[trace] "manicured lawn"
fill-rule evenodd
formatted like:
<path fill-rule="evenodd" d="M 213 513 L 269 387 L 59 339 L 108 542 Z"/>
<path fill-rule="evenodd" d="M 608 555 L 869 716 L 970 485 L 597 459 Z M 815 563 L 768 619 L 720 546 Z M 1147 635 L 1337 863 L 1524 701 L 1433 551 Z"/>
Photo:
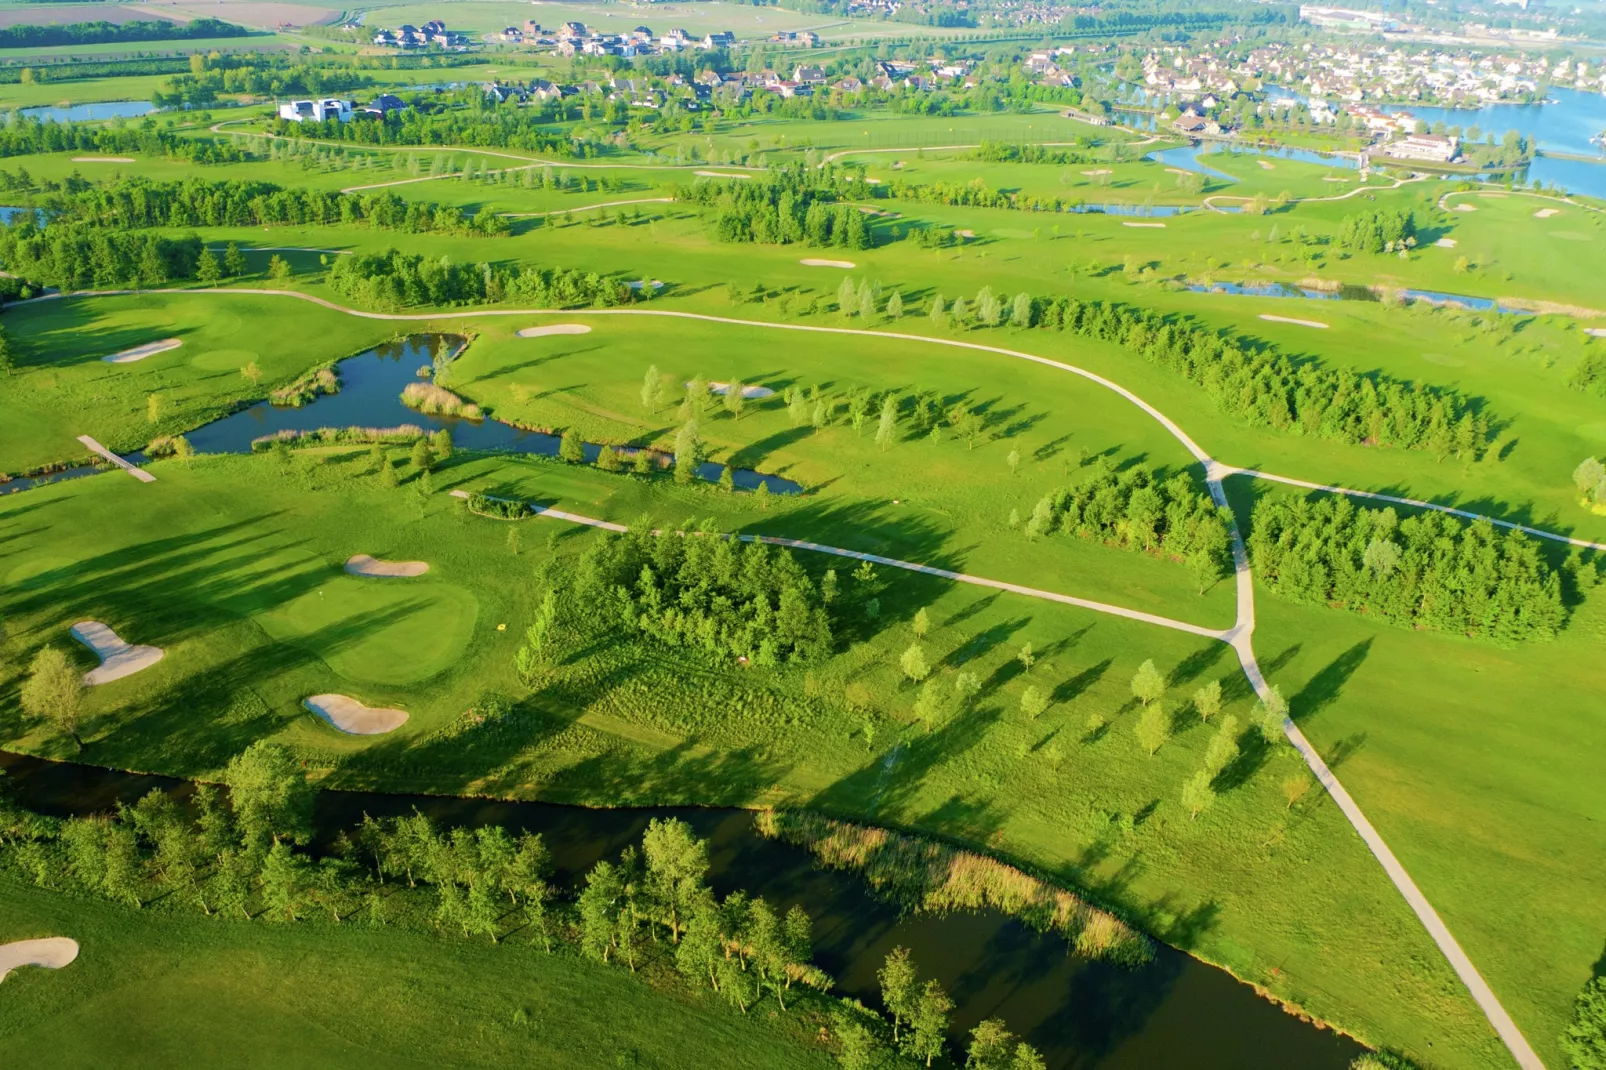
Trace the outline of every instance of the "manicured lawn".
<path fill-rule="evenodd" d="M 796 1020 L 745 1016 L 703 995 L 661 990 L 620 970 L 511 939 L 501 947 L 396 930 L 376 931 L 357 924 L 239 922 L 134 909 L 4 882 L 0 884 L 0 941 L 69 934 L 82 946 L 78 960 L 56 971 L 24 967 L 7 979 L 0 1007 L 0 1040 L 14 1064 L 36 1067 L 219 1065 L 285 1066 L 531 1066 L 590 1068 L 607 1064 L 702 1068 L 715 1052 L 719 1065 L 737 1067 L 826 1067 L 831 1058 L 811 1043 Z M 620 1029 L 629 1020 L 642 1028 Z"/>
<path fill-rule="evenodd" d="M 103 619 L 130 640 L 165 647 L 163 662 L 89 696 L 84 759 L 116 767 L 207 775 L 256 737 L 289 743 L 327 786 L 495 795 L 587 803 L 790 804 L 936 832 L 1026 861 L 1127 910 L 1151 931 L 1370 1038 L 1453 1055 L 1456 1065 L 1500 1065 L 1489 1034 L 1416 923 L 1332 805 L 1313 799 L 1289 812 L 1278 784 L 1299 769 L 1291 751 L 1266 752 L 1246 736 L 1246 760 L 1212 811 L 1194 823 L 1175 800 L 1211 735 L 1182 701 L 1207 679 L 1221 678 L 1240 723 L 1249 714 L 1249 693 L 1224 645 L 1053 604 L 889 572 L 879 624 L 844 623 L 842 650 L 824 663 L 765 670 L 586 627 L 590 607 L 567 604 L 566 645 L 534 694 L 514 678 L 511 656 L 534 609 L 548 559 L 570 562 L 596 535 L 548 520 L 523 521 L 521 553 L 509 553 L 506 524 L 465 516 L 440 493 L 421 510 L 411 489 L 380 490 L 360 453 L 282 472 L 270 456 L 156 463 L 154 485 L 108 474 L 0 499 L 0 537 L 13 540 L 3 694 L 39 643 L 62 643 L 73 620 Z M 432 563 L 424 581 L 390 581 L 408 602 L 433 583 L 469 592 L 480 607 L 461 657 L 425 680 L 414 663 L 453 639 L 448 615 L 308 607 L 344 584 L 338 564 L 354 552 Z M 517 489 L 571 506 L 633 486 L 666 525 L 730 509 L 719 492 L 654 482 L 651 502 L 635 481 L 550 464 L 483 461 L 459 455 L 435 482 Z M 932 621 L 924 648 L 944 679 L 963 668 L 984 682 L 975 712 L 926 727 L 913 716 L 914 691 L 897 668 L 917 607 Z M 408 709 L 411 720 L 389 737 L 345 737 L 298 706 L 303 697 L 329 690 Z M 1137 745 L 1128 679 L 1146 657 L 1170 675 L 1176 736 L 1151 758 Z M 69 757 L 70 743 L 6 714 L 7 747 Z M 517 699 L 513 721 L 477 730 L 459 716 L 491 692 Z M 1154 562 L 1113 550 L 1084 547 L 1089 573 Z M 1031 683 L 1054 700 L 1036 721 L 1019 712 L 1020 693 Z M 304 622 L 300 633 L 282 642 L 262 622 L 285 616 Z M 1029 642 L 1036 660 L 1028 671 L 1015 656 Z M 441 638 L 405 639 L 413 622 Z M 113 530 L 93 519 L 119 515 Z"/>
<path fill-rule="evenodd" d="M 16 372 L 5 381 L 5 419 L 0 421 L 0 471 L 16 472 L 87 453 L 75 437 L 87 433 L 115 450 L 134 451 L 157 435 L 183 432 L 242 402 L 259 397 L 318 364 L 354 353 L 391 335 L 386 326 L 303 304 L 288 308 L 281 298 L 152 295 L 117 298 L 51 300 L 8 309 L 3 321 L 19 353 Z M 166 338 L 181 338 L 182 346 L 126 364 L 105 363 L 101 358 Z M 256 386 L 241 373 L 253 361 L 262 373 Z M 158 396 L 157 419 L 150 420 L 149 397 Z"/>

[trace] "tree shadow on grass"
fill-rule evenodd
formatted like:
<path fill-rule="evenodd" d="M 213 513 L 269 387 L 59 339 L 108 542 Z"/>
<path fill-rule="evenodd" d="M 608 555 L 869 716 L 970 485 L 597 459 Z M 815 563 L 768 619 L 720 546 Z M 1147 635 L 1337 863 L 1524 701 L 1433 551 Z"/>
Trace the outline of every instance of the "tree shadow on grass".
<path fill-rule="evenodd" d="M 1341 696 L 1344 686 L 1365 661 L 1369 654 L 1374 639 L 1368 638 L 1347 649 L 1310 679 L 1299 692 L 1289 698 L 1291 717 L 1301 724 Z"/>
<path fill-rule="evenodd" d="M 1057 685 L 1052 694 L 1052 701 L 1056 703 L 1066 703 L 1076 698 L 1102 679 L 1114 662 L 1113 658 L 1108 657 Z"/>
<path fill-rule="evenodd" d="M 984 738 L 987 731 L 999 718 L 998 710 L 988 707 L 975 709 L 957 716 L 931 732 L 908 735 L 873 761 L 816 793 L 808 802 L 808 807 L 832 814 L 861 815 L 873 804 L 878 811 L 894 814 L 906 813 L 927 777 L 935 768 L 967 752 Z"/>

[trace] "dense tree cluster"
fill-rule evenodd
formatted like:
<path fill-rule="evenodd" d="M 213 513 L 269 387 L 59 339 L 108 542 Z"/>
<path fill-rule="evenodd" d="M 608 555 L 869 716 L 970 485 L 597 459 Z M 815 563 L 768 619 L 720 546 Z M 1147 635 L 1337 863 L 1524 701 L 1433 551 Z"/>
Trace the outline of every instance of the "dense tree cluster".
<path fill-rule="evenodd" d="M 751 181 L 703 180 L 676 190 L 677 199 L 713 210 L 715 238 L 724 242 L 774 244 L 803 243 L 851 248 L 869 248 L 872 238 L 862 212 L 848 201 L 871 198 L 874 190 L 860 178 L 840 175 L 833 170 L 820 171 L 788 166 Z"/>
<path fill-rule="evenodd" d="M 1486 519 L 1469 523 L 1434 510 L 1400 520 L 1393 509 L 1360 508 L 1340 494 L 1313 499 L 1281 496 L 1260 501 L 1253 510 L 1249 546 L 1256 575 L 1276 594 L 1298 603 L 1346 608 L 1398 624 L 1505 641 L 1550 638 L 1563 626 L 1565 615 L 1559 576 L 1544 562 L 1535 543 L 1517 531 L 1501 534 Z"/>
<path fill-rule="evenodd" d="M 359 254 L 335 257 L 329 267 L 328 283 L 337 291 L 360 302 L 382 308 L 512 300 L 526 301 L 548 307 L 566 307 L 582 304 L 606 308 L 633 301 L 638 293 L 618 279 L 592 272 L 528 266 L 518 269 L 492 267 L 487 264 L 457 264 L 445 259 L 391 249 L 379 254 Z"/>
<path fill-rule="evenodd" d="M 1314 361 L 1297 361 L 1269 349 L 1254 349 L 1209 331 L 1169 321 L 1157 313 L 1111 303 L 1089 303 L 1062 297 L 1033 301 L 1032 320 L 1038 324 L 1120 344 L 1200 385 L 1223 410 L 1258 426 L 1356 443 L 1426 449 L 1442 458 L 1452 455 L 1468 460 L 1480 459 L 1490 439 L 1489 418 L 1478 405 L 1450 389 L 1399 380 L 1383 374 L 1325 367 Z"/>
<path fill-rule="evenodd" d="M 773 665 L 786 660 L 820 660 L 831 652 L 833 641 L 830 613 L 841 605 L 834 571 L 817 585 L 787 550 L 715 536 L 665 534 L 636 530 L 617 537 L 597 540 L 580 560 L 577 586 L 595 600 L 608 599 L 608 607 L 622 623 L 668 644 L 745 657 L 760 665 Z"/>
<path fill-rule="evenodd" d="M 1378 209 L 1344 217 L 1340 227 L 1337 244 L 1352 251 L 1373 253 L 1393 252 L 1415 244 L 1417 230 L 1414 215 L 1410 210 Z"/>
<path fill-rule="evenodd" d="M 247 36 L 252 32 L 245 27 L 215 19 L 202 17 L 183 23 L 166 19 L 134 20 L 120 23 L 97 21 L 62 24 L 18 24 L 0 28 L 0 48 L 32 48 L 130 42 L 190 40 Z"/>
<path fill-rule="evenodd" d="M 9 272 L 64 289 L 123 286 L 158 286 L 176 279 L 195 278 L 205 247 L 196 235 L 170 239 L 151 232 L 139 233 L 55 224 L 39 230 L 19 216 L 19 222 L 9 227 L 0 226 L 0 264 Z"/>
<path fill-rule="evenodd" d="M 179 181 L 154 181 L 136 176 L 122 181 L 88 185 L 50 196 L 45 202 L 52 223 L 85 222 L 97 227 L 125 228 L 215 226 L 325 225 L 360 225 L 408 233 L 445 233 L 457 235 L 500 235 L 508 232 L 507 219 L 487 210 L 469 218 L 457 206 L 405 200 L 389 191 L 357 193 L 282 187 L 271 183 L 240 180 L 210 181 L 192 178 Z"/>
<path fill-rule="evenodd" d="M 6 157 L 72 151 L 171 157 L 201 164 L 241 162 L 252 158 L 248 152 L 236 146 L 231 140 L 205 137 L 182 137 L 156 127 L 153 120 L 134 126 L 49 122 L 20 118 L 0 127 L 0 157 Z"/>
<path fill-rule="evenodd" d="M 1120 472 L 1106 462 L 1099 464 L 1094 474 L 1075 486 L 1052 491 L 1037 502 L 1022 528 L 1028 539 L 1055 532 L 1107 541 L 1127 549 L 1161 552 L 1187 562 L 1203 588 L 1218 577 L 1229 561 L 1229 527 L 1208 494 L 1201 493 L 1193 481 L 1182 472 L 1161 483 L 1146 465 L 1134 465 Z"/>

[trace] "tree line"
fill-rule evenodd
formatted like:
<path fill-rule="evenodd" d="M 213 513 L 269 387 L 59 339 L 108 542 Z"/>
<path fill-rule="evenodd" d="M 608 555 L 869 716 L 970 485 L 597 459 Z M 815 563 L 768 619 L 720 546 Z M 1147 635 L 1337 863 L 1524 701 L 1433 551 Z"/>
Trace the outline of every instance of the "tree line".
<path fill-rule="evenodd" d="M 411 108 L 374 119 L 342 123 L 336 120 L 293 122 L 277 118 L 269 129 L 278 135 L 296 138 L 312 138 L 370 145 L 464 146 L 507 148 L 580 159 L 602 155 L 606 150 L 604 143 L 551 126 L 543 108 L 494 108 L 476 107 L 443 109 Z"/>
<path fill-rule="evenodd" d="M 1202 493 L 1186 473 L 1180 472 L 1161 482 L 1147 465 L 1137 463 L 1119 472 L 1107 458 L 1099 458 L 1092 475 L 1072 487 L 1056 489 L 1040 498 L 1019 528 L 1028 540 L 1056 532 L 1104 541 L 1131 550 L 1162 553 L 1185 562 L 1203 591 L 1216 581 L 1230 561 L 1228 523 L 1208 494 Z"/>
<path fill-rule="evenodd" d="M 1283 495 L 1258 501 L 1252 512 L 1248 546 L 1256 574 L 1273 592 L 1296 603 L 1343 608 L 1397 624 L 1507 642 L 1553 638 L 1566 621 L 1560 577 L 1543 559 L 1535 542 L 1516 530 L 1501 535 L 1486 518 L 1469 523 L 1444 513 L 1430 510 L 1401 520 L 1393 509 L 1358 507 L 1342 494 L 1310 499 Z"/>
<path fill-rule="evenodd" d="M 986 286 L 972 302 L 960 297 L 949 307 L 937 295 L 929 312 L 937 323 L 987 327 L 1008 324 L 1058 329 L 1121 345 L 1201 386 L 1221 409 L 1256 426 L 1353 443 L 1429 450 L 1440 458 L 1481 459 L 1491 440 L 1491 418 L 1479 400 L 1466 398 L 1454 389 L 1404 381 L 1381 373 L 1328 367 L 1314 360 L 1295 360 L 1267 346 L 1229 338 L 1146 309 L 1109 302 L 1085 302 L 1073 297 L 994 296 Z"/>
<path fill-rule="evenodd" d="M 34 48 L 113 43 L 243 37 L 252 32 L 245 27 L 212 18 L 203 17 L 180 23 L 165 19 L 139 20 L 117 23 L 102 20 L 64 24 L 18 24 L 0 28 L 0 48 Z"/>
<path fill-rule="evenodd" d="M 356 254 L 332 257 L 326 280 L 335 291 L 369 306 L 387 309 L 406 307 L 509 300 L 528 301 L 544 307 L 570 307 L 581 304 L 596 307 L 611 307 L 651 297 L 651 286 L 636 289 L 611 275 L 528 265 L 517 268 L 484 264 L 457 264 L 447 259 L 390 249 L 378 254 Z"/>
<path fill-rule="evenodd" d="M 204 137 L 183 137 L 155 127 L 154 121 L 149 120 L 136 126 L 48 122 L 18 117 L 0 128 L 0 157 L 76 151 L 121 154 L 137 153 L 148 156 L 165 156 L 198 164 L 232 163 L 250 160 L 252 156 L 228 139 Z"/>
<path fill-rule="evenodd" d="M 794 243 L 867 249 L 873 242 L 862 212 L 847 201 L 869 199 L 874 189 L 853 173 L 845 175 L 832 168 L 817 170 L 789 164 L 752 180 L 702 180 L 674 189 L 676 199 L 714 210 L 713 230 L 717 240 L 735 243 L 786 244 Z"/>
<path fill-rule="evenodd" d="M 509 232 L 506 218 L 485 210 L 469 218 L 456 206 L 423 201 L 406 201 L 392 192 L 349 193 L 277 186 L 273 183 L 232 179 L 212 181 L 192 178 L 176 181 L 153 181 L 140 176 L 91 185 L 50 195 L 41 201 L 52 223 L 84 222 L 97 227 L 132 229 L 154 227 L 309 225 L 360 225 L 408 233 L 444 233 L 462 236 L 495 236 Z"/>

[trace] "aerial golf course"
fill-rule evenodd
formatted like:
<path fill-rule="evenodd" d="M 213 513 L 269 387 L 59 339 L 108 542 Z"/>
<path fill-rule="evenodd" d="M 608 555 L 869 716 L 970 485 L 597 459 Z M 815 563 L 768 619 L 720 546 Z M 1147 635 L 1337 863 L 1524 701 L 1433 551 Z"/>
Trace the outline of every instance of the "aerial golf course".
<path fill-rule="evenodd" d="M 1047 108 L 981 120 L 846 113 L 830 122 L 768 117 L 577 161 L 515 149 L 346 145 L 279 133 L 266 118 L 182 119 L 170 136 L 238 145 L 250 159 L 202 165 L 168 154 L 93 165 L 71 150 L 26 157 L 36 188 L 4 194 L 127 242 L 168 242 L 163 276 L 103 277 L 11 223 L 0 268 L 51 290 L 4 306 L 10 368 L 0 379 L 0 646 L 0 747 L 28 756 L 214 783 L 259 740 L 283 746 L 317 789 L 576 804 L 797 810 L 922 836 L 1015 865 L 1363 1043 L 1433 1067 L 1509 1067 L 1513 1050 L 1322 777 L 1336 778 L 1540 1059 L 1563 1067 L 1559 1038 L 1606 941 L 1606 803 L 1597 744 L 1606 728 L 1606 600 L 1598 587 L 1606 512 L 1572 474 L 1606 449 L 1605 215 L 1594 200 L 1216 152 L 1199 172 L 1144 158 L 1150 137 L 1077 122 Z M 474 946 L 478 966 L 422 931 L 378 935 L 314 921 L 280 930 L 85 900 L 71 909 L 8 871 L 0 887 L 0 942 L 77 928 L 81 962 L 15 975 L 0 994 L 0 1038 L 34 1044 L 26 1023 L 84 999 L 106 1018 L 137 1014 L 121 973 L 233 1015 L 254 983 L 302 954 L 341 960 L 320 998 L 398 1019 L 387 1049 L 428 1063 L 435 1030 L 472 1024 L 476 1065 L 563 1051 L 538 1024 L 573 1009 L 503 1005 L 491 971 L 554 972 L 546 990 L 667 1019 L 639 1065 L 680 1065 L 692 1037 L 713 1031 L 732 1065 L 829 1065 L 809 1019 L 748 1026 L 719 1007 L 529 946 Z M 384 227 L 367 219 L 133 225 L 117 190 L 259 182 L 347 199 L 390 196 L 506 226 Z M 161 653 L 84 692 L 74 731 L 23 710 L 30 664 L 52 646 L 81 674 L 102 663 L 69 629 L 83 621 Z M 772 181 L 862 216 L 863 246 L 730 239 L 721 222 Z M 1345 244 L 1352 217 L 1410 213 L 1415 231 L 1398 253 Z M 977 145 L 1083 143 L 1090 163 L 978 160 Z M 90 461 L 81 434 L 148 471 L 52 478 Z M 164 980 L 168 959 L 190 946 L 229 986 Z M 602 1034 L 571 1037 L 577 1067 L 615 1058 Z M 940 202 L 973 180 L 1014 206 Z M 1502 311 L 1411 299 L 1403 290 L 1496 300 Z M 431 387 L 439 412 L 407 409 L 402 381 Z M 61 1065 L 109 1057 L 87 1040 L 56 1052 Z M 286 1042 L 263 1049 L 276 1064 L 316 1057 Z M 248 1028 L 281 1037 L 274 1006 Z M 200 253 L 238 266 L 205 278 Z"/>

